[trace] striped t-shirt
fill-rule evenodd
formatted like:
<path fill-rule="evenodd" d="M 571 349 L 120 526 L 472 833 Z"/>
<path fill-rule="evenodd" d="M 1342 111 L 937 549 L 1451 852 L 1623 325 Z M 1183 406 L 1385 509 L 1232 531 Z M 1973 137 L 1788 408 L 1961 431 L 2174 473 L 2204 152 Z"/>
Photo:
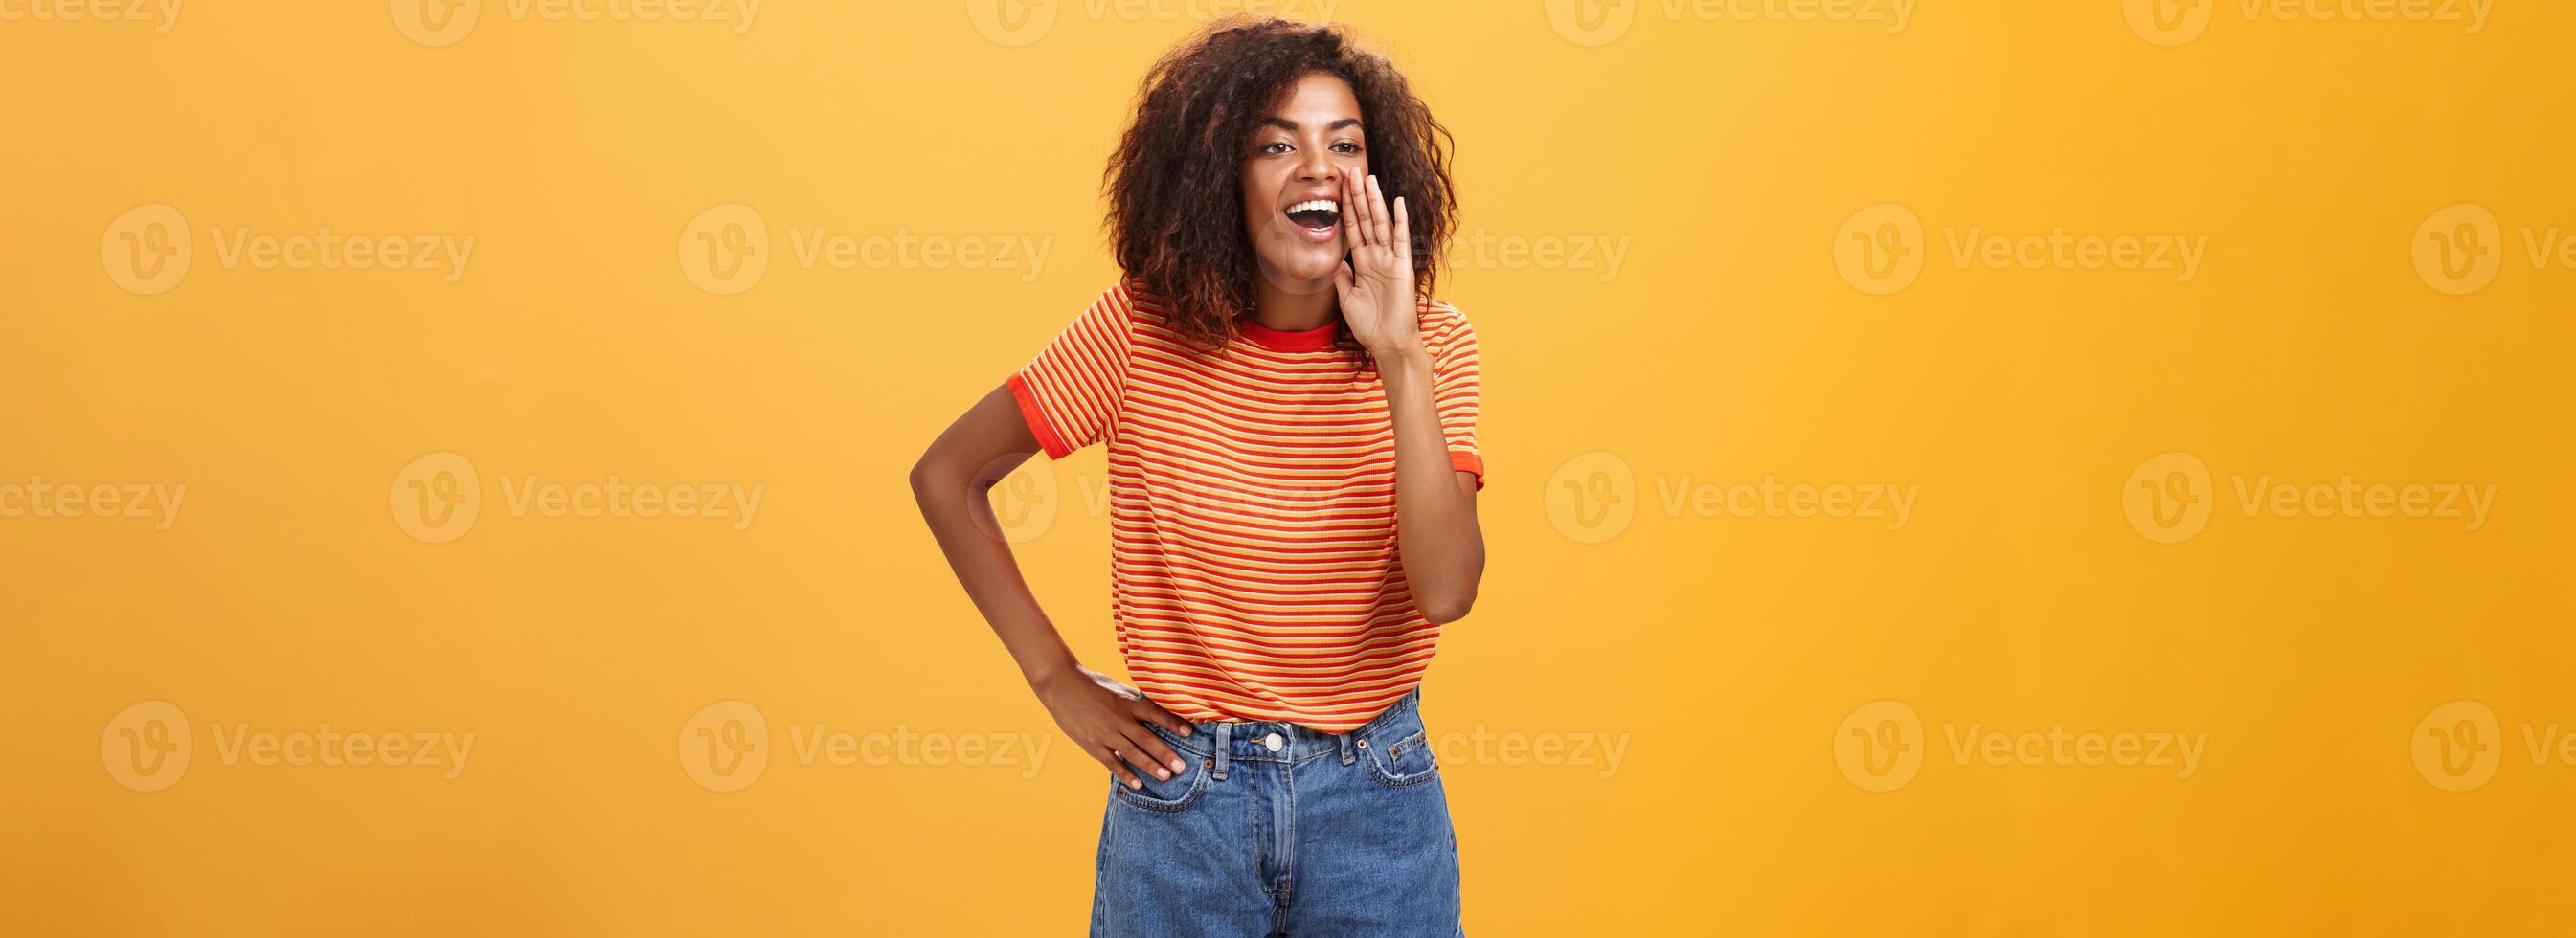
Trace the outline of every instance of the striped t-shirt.
<path fill-rule="evenodd" d="M 1158 304 L 1132 279 L 1112 287 L 1007 382 L 1027 422 L 1050 459 L 1100 441 L 1108 445 L 1113 624 L 1129 676 L 1148 697 L 1187 720 L 1282 720 L 1333 733 L 1355 729 L 1419 684 L 1441 630 L 1422 616 L 1411 599 L 1396 545 L 1394 436 L 1382 381 L 1333 341 L 1340 324 L 1289 333 L 1247 322 L 1220 353 L 1197 352 L 1165 325 Z M 1475 435 L 1479 382 L 1476 340 L 1465 316 L 1445 303 L 1425 300 L 1419 306 L 1420 327 L 1434 371 L 1433 394 L 1452 467 L 1484 478 Z"/>

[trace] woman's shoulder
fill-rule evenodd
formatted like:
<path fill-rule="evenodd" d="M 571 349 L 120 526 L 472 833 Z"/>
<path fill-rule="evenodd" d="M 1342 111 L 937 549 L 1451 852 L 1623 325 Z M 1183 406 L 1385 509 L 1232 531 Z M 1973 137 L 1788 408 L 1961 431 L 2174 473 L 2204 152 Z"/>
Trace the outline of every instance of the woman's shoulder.
<path fill-rule="evenodd" d="M 1122 273 L 1110 291 L 1121 296 L 1131 303 L 1143 307 L 1160 308 L 1160 301 L 1152 289 L 1143 277 L 1130 273 Z"/>
<path fill-rule="evenodd" d="M 1417 301 L 1417 316 L 1423 332 L 1431 336 L 1444 336 L 1463 333 L 1472 336 L 1472 327 L 1465 313 L 1447 301 L 1427 296 Z"/>

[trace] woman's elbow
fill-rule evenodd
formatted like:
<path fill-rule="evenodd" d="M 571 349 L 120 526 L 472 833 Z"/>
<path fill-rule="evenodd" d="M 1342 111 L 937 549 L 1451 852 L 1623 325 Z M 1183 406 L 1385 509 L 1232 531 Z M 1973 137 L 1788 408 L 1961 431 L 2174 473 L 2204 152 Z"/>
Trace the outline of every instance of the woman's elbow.
<path fill-rule="evenodd" d="M 924 453 L 910 469 L 909 484 L 917 504 L 927 517 L 934 503 L 944 499 L 942 493 L 955 490 L 959 483 L 959 475 L 941 455 L 936 448 Z"/>
<path fill-rule="evenodd" d="M 1445 625 L 1463 619 L 1470 611 L 1474 603 L 1476 590 L 1472 582 L 1463 587 L 1442 590 L 1430 595 L 1418 598 L 1417 607 L 1425 619 L 1435 625 Z"/>

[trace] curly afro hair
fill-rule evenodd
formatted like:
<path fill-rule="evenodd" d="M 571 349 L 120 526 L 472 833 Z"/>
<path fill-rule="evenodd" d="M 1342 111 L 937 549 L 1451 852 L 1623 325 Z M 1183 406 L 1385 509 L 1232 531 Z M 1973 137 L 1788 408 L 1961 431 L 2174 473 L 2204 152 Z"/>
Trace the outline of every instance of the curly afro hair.
<path fill-rule="evenodd" d="M 1107 219 L 1119 263 L 1162 304 L 1170 329 L 1207 350 L 1222 348 L 1254 306 L 1257 268 L 1242 209 L 1239 177 L 1257 127 L 1301 77 L 1318 72 L 1340 78 L 1353 90 L 1369 140 L 1369 164 L 1390 201 L 1401 194 L 1407 202 L 1418 291 L 1428 297 L 1434 289 L 1440 259 L 1456 224 L 1456 203 L 1449 166 L 1454 140 L 1389 60 L 1360 46 L 1340 25 L 1308 25 L 1275 18 L 1234 17 L 1211 23 L 1162 57 L 1140 81 L 1136 111 L 1104 173 Z"/>

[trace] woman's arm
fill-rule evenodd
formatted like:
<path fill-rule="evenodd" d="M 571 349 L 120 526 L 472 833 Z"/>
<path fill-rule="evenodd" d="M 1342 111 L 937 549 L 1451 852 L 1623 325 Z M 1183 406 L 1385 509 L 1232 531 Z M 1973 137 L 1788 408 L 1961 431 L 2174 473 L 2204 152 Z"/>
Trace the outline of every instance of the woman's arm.
<path fill-rule="evenodd" d="M 1367 176 L 1361 193 L 1345 192 L 1343 217 L 1354 240 L 1350 259 L 1335 276 L 1343 319 L 1373 358 L 1385 388 L 1396 443 L 1398 548 L 1413 598 L 1425 618 L 1439 625 L 1464 617 L 1473 605 L 1485 560 L 1476 510 L 1476 476 L 1455 469 L 1449 459 L 1433 391 L 1433 366 L 1420 334 L 1407 211 L 1401 196 L 1390 210 L 1376 176 Z"/>
<path fill-rule="evenodd" d="M 1066 735 L 1133 789 L 1142 785 L 1125 763 L 1165 779 L 1187 767 L 1143 723 L 1150 720 L 1185 736 L 1192 732 L 1190 724 L 1148 700 L 1120 698 L 1082 672 L 1073 653 L 1037 603 L 1020 572 L 988 501 L 990 489 L 1040 448 L 1006 386 L 996 388 L 961 416 L 933 442 L 910 472 L 910 483 L 921 511 L 959 581 L 1021 669 L 1024 677 Z"/>
<path fill-rule="evenodd" d="M 1485 559 L 1477 513 L 1475 474 L 1453 469 L 1435 404 L 1431 361 L 1418 344 L 1411 352 L 1376 359 L 1386 391 L 1396 443 L 1398 545 L 1413 599 L 1426 619 L 1441 625 L 1464 617 L 1473 605 Z"/>

